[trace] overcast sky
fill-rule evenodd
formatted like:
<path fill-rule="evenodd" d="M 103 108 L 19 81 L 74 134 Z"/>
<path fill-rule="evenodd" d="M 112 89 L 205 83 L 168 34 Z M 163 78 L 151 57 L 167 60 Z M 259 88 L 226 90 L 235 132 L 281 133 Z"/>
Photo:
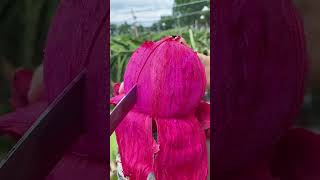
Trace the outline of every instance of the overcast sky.
<path fill-rule="evenodd" d="M 153 23 L 160 19 L 161 16 L 166 15 L 171 15 L 172 13 L 173 0 L 110 0 L 110 17 L 111 23 L 120 24 L 125 22 L 132 23 L 133 21 L 133 17 L 131 11 L 132 10 L 134 11 L 134 15 L 137 17 L 136 21 L 140 24 L 144 25 L 145 26 L 149 26 Z"/>

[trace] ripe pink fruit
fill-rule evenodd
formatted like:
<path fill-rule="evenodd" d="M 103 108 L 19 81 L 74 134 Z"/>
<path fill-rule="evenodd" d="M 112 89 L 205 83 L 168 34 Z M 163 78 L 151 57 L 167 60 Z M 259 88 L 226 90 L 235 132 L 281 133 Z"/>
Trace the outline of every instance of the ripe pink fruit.
<path fill-rule="evenodd" d="M 137 103 L 121 123 L 116 130 L 117 139 L 121 160 L 123 166 L 124 174 L 132 179 L 146 179 L 149 173 L 154 172 L 156 180 L 171 179 L 182 179 L 195 180 L 206 179 L 208 171 L 208 163 L 205 133 L 200 122 L 206 123 L 205 127 L 209 128 L 208 125 L 209 117 L 199 113 L 200 109 L 210 105 L 200 106 L 201 100 L 204 95 L 206 82 L 204 68 L 196 53 L 182 42 L 179 37 L 166 37 L 157 42 L 146 42 L 139 47 L 133 54 L 126 68 L 124 79 L 124 93 L 127 93 L 134 84 L 138 85 L 137 96 Z M 118 95 L 111 99 L 111 103 L 116 103 L 123 94 L 119 93 Z M 157 132 L 157 138 L 153 139 L 153 126 L 156 126 Z M 119 84 L 115 86 L 115 90 L 120 90 Z M 202 117 L 208 118 L 201 121 Z M 205 108 L 207 113 L 209 108 Z"/>

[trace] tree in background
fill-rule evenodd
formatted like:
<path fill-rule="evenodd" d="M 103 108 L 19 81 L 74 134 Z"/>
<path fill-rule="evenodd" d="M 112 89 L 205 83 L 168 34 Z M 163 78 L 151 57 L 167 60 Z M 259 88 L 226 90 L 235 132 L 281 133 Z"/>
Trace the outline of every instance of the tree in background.
<path fill-rule="evenodd" d="M 126 21 L 125 23 L 118 26 L 118 33 L 121 34 L 128 34 L 132 32 L 131 24 L 130 26 Z"/>
<path fill-rule="evenodd" d="M 154 32 L 159 30 L 159 25 L 161 25 L 157 22 L 155 23 L 151 24 L 153 25 L 149 28 L 151 31 L 155 31 Z"/>
<path fill-rule="evenodd" d="M 116 35 L 117 33 L 117 25 L 115 24 L 110 24 L 110 35 Z"/>
<path fill-rule="evenodd" d="M 145 31 L 145 27 L 141 25 L 138 25 L 137 28 L 138 32 L 140 33 Z"/>
<path fill-rule="evenodd" d="M 210 7 L 210 1 L 204 0 L 175 0 L 174 3 L 173 12 L 173 16 L 176 17 L 176 26 L 179 27 L 187 26 L 191 26 L 199 24 L 204 24 L 209 21 L 209 15 L 210 17 L 209 11 L 205 11 Z"/>
<path fill-rule="evenodd" d="M 171 29 L 175 27 L 175 18 L 172 16 L 161 16 L 161 18 L 159 22 L 158 22 L 160 25 L 160 29 L 163 30 Z"/>

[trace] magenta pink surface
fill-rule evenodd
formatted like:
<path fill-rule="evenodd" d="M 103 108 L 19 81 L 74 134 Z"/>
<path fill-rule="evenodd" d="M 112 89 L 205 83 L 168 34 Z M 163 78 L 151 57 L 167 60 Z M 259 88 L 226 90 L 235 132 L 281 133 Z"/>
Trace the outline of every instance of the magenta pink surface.
<path fill-rule="evenodd" d="M 277 145 L 276 150 L 274 157 L 272 171 L 274 175 L 280 177 L 280 180 L 318 180 L 320 177 L 320 137 L 319 133 L 314 133 L 308 130 L 300 128 L 296 128 L 294 129 L 290 129 Z"/>
<path fill-rule="evenodd" d="M 65 155 L 48 177 L 49 180 L 59 180 L 74 179 L 78 180 L 101 179 L 106 179 L 109 175 L 107 161 L 107 135 L 106 131 L 107 127 L 107 97 L 108 93 L 107 66 L 107 44 L 108 40 L 107 33 L 107 5 L 106 1 L 94 0 L 89 1 L 83 0 L 62 0 L 53 18 L 47 38 L 47 44 L 44 53 L 44 80 L 47 98 L 48 102 L 40 102 L 33 105 L 28 105 L 12 113 L 1 117 L 0 124 L 1 131 L 18 137 L 22 135 L 38 117 L 48 103 L 52 102 L 84 67 L 87 69 L 85 84 L 84 97 L 83 116 L 85 123 L 85 132 Z M 56 135 L 59 136 L 59 131 Z"/>
<path fill-rule="evenodd" d="M 32 70 L 20 68 L 21 69 L 16 70 L 13 77 L 11 84 L 11 94 L 10 103 L 12 108 L 14 109 L 26 106 L 29 102 L 28 101 L 28 94 L 29 88 L 33 74 Z"/>
<path fill-rule="evenodd" d="M 192 114 L 200 102 L 205 90 L 205 77 L 204 68 L 197 54 L 188 47 L 182 44 L 170 37 L 167 37 L 157 42 L 147 42 L 142 45 L 134 52 L 127 65 L 124 77 L 124 87 L 125 93 L 127 92 L 137 83 L 139 91 L 137 92 L 138 96 L 137 102 L 135 107 L 138 111 L 150 114 L 159 117 L 176 117 L 183 116 L 187 114 Z"/>
<path fill-rule="evenodd" d="M 11 93 L 10 102 L 13 112 L 8 113 L 0 117 L 0 135 L 8 135 L 18 140 L 31 126 L 36 120 L 43 111 L 44 111 L 48 104 L 44 97 L 42 98 L 37 102 L 33 103 L 29 102 L 28 97 L 29 90 L 31 85 L 31 80 L 33 77 L 33 71 L 26 69 L 20 68 L 15 71 L 11 83 Z"/>
<path fill-rule="evenodd" d="M 31 104 L 17 109 L 13 112 L 0 116 L 0 135 L 8 135 L 18 140 L 31 126 L 37 119 L 42 112 L 44 111 L 47 106 L 47 102 L 44 101 L 40 102 L 42 101 Z"/>
<path fill-rule="evenodd" d="M 124 119 L 120 124 L 116 130 L 117 141 L 124 173 L 130 180 L 141 179 L 146 179 L 149 173 L 153 172 L 157 180 L 184 179 L 193 180 L 206 179 L 208 171 L 208 162 L 205 132 L 203 128 L 209 129 L 209 115 L 201 114 L 199 107 L 204 107 L 206 113 L 210 113 L 205 105 L 200 106 L 201 100 L 204 94 L 206 81 L 204 72 L 204 68 L 196 53 L 177 39 L 170 37 L 166 37 L 157 42 L 145 42 L 134 52 L 127 65 L 124 77 L 124 93 L 128 92 L 133 85 L 137 83 L 137 102 L 135 106 Z M 153 119 L 157 128 L 157 142 L 153 137 L 152 127 Z M 116 96 L 111 99 L 111 103 L 117 103 L 123 95 L 115 93 Z M 119 84 L 116 84 L 114 90 L 121 90 Z"/>
<path fill-rule="evenodd" d="M 213 72 L 213 86 L 214 92 L 212 101 L 214 110 L 213 117 L 216 132 L 212 136 L 213 140 L 212 149 L 213 170 L 212 179 L 236 180 L 245 179 L 275 179 L 280 177 L 271 173 L 271 161 L 284 162 L 278 175 L 283 173 L 280 180 L 289 179 L 288 173 L 294 175 L 296 170 L 300 173 L 303 172 L 303 168 L 308 162 L 311 167 L 314 161 L 302 161 L 301 165 L 295 162 L 292 166 L 285 163 L 291 163 L 290 159 L 283 159 L 286 153 L 295 154 L 299 148 L 292 145 L 290 149 L 285 149 L 286 145 L 282 146 L 284 152 L 281 156 L 272 157 L 279 150 L 276 145 L 287 141 L 281 138 L 287 135 L 299 113 L 303 100 L 306 80 L 307 58 L 303 24 L 291 0 L 262 0 L 258 1 L 252 0 L 239 1 L 229 0 L 218 0 L 216 9 L 217 13 L 216 20 L 217 35 L 214 44 L 216 55 L 212 62 Z M 316 150 L 316 141 L 306 141 L 304 152 L 301 156 L 305 157 L 308 148 Z M 310 180 L 307 174 L 290 179 Z M 257 178 L 256 172 L 261 172 L 261 177 Z M 316 138 L 311 135 L 300 138 Z M 310 169 L 314 174 L 320 171 L 315 172 L 315 167 Z M 313 158 L 319 158 L 315 154 Z M 295 141 L 299 142 L 298 136 Z M 299 132 L 297 136 L 303 135 Z M 294 139 L 292 135 L 292 144 Z"/>
<path fill-rule="evenodd" d="M 44 72 L 44 78 L 49 102 L 52 102 L 57 96 L 68 84 L 83 68 L 87 68 L 84 93 L 83 119 L 85 123 L 85 132 L 75 143 L 72 148 L 59 163 L 56 168 L 49 177 L 49 179 L 60 180 L 70 177 L 70 179 L 84 180 L 93 179 L 104 179 L 109 175 L 108 171 L 107 136 L 107 98 L 108 93 L 107 66 L 107 44 L 108 40 L 107 33 L 107 5 L 106 1 L 94 0 L 88 1 L 82 0 L 78 1 L 72 0 L 63 0 L 60 4 L 53 19 L 48 35 L 47 44 L 45 51 Z"/>

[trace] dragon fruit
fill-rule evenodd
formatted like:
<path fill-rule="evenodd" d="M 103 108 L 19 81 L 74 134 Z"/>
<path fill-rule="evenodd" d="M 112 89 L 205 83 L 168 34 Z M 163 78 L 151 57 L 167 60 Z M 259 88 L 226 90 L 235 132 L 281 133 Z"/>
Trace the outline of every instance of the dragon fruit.
<path fill-rule="evenodd" d="M 125 94 L 136 84 L 138 88 L 137 93 L 137 101 L 134 107 L 127 115 L 116 129 L 116 133 L 118 146 L 124 173 L 130 180 L 139 179 L 146 179 L 152 172 L 157 180 L 168 179 L 182 179 L 195 180 L 206 179 L 208 172 L 208 159 L 207 155 L 205 129 L 209 129 L 209 115 L 204 115 L 201 110 L 208 114 L 209 104 L 202 102 L 206 85 L 206 80 L 204 67 L 196 53 L 183 42 L 181 36 L 168 36 L 156 42 L 144 42 L 133 54 L 127 65 L 122 86 L 115 84 L 115 96 L 109 101 L 115 105 L 121 98 Z M 152 136 L 156 133 L 156 137 Z"/>
<path fill-rule="evenodd" d="M 79 123 L 83 122 L 84 128 L 84 132 L 65 153 L 64 156 L 57 164 L 46 178 L 46 180 L 63 180 L 67 179 L 86 180 L 104 179 L 108 176 L 107 169 L 107 143 L 106 138 L 107 120 L 106 122 L 107 100 L 107 56 L 106 52 L 107 46 L 106 42 L 108 37 L 107 32 L 104 28 L 107 28 L 107 14 L 105 1 L 95 0 L 79 3 L 79 1 L 68 0 L 66 1 L 61 1 L 53 18 L 47 38 L 47 43 L 44 52 L 43 73 L 34 72 L 35 78 L 29 79 L 27 84 L 28 92 L 19 90 L 18 98 L 23 91 L 22 98 L 30 97 L 30 104 L 0 117 L 0 134 L 4 134 L 15 135 L 18 139 L 27 130 L 45 109 L 47 105 L 54 101 L 56 98 L 75 77 L 81 71 L 85 68 L 87 71 L 84 86 L 83 101 L 83 118 L 79 119 Z M 60 138 L 64 138 L 57 132 L 56 136 Z M 37 77 L 37 73 L 42 76 Z"/>

